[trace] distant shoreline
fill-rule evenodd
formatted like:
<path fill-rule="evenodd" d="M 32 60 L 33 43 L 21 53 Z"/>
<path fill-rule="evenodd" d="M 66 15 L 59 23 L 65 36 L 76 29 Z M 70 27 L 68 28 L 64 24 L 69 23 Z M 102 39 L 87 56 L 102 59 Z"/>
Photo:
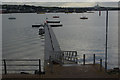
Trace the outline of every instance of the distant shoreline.
<path fill-rule="evenodd" d="M 31 12 L 13 12 L 9 13 L 10 12 L 6 13 L 0 13 L 1 14 L 10 14 L 23 13 L 29 13 L 34 14 L 32 13 L 40 14 L 44 14 L 49 13 L 47 12 L 43 13 Z M 94 13 L 92 10 L 91 12 L 87 11 L 89 12 L 66 12 L 68 13 L 64 12 L 56 12 L 59 13 L 63 13 L 67 14 L 78 13 Z M 111 11 L 120 11 L 118 10 L 108 10 Z M 54 13 L 55 12 L 48 12 L 50 13 Z M 104 11 L 106 11 L 105 9 Z"/>
<path fill-rule="evenodd" d="M 112 11 L 116 11 L 120 10 L 120 7 L 103 7 L 99 6 L 89 7 L 78 7 L 80 8 L 76 7 L 78 8 L 68 7 L 63 8 L 61 7 L 49 7 L 37 6 L 23 5 L 2 5 L 2 8 L 0 12 L 1 13 L 5 14 L 10 13 L 41 13 L 39 14 L 44 13 L 83 13 L 89 11 L 106 11 L 107 10 Z"/>

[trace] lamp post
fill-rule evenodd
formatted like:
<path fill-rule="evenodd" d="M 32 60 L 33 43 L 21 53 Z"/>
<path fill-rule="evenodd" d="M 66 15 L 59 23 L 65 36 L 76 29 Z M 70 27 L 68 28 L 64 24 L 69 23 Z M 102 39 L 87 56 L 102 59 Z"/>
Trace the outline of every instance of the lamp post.
<path fill-rule="evenodd" d="M 107 48 L 108 44 L 107 46 L 108 38 L 108 9 L 106 12 L 106 38 L 105 51 L 105 69 L 107 72 L 107 51 L 108 53 Z"/>

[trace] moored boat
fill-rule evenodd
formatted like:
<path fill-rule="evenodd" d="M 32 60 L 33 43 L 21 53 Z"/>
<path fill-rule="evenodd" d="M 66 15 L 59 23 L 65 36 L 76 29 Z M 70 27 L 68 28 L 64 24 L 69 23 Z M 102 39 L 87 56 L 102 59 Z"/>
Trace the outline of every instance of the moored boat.
<path fill-rule="evenodd" d="M 45 22 L 50 23 L 60 23 L 60 21 L 58 20 L 48 20 Z"/>
<path fill-rule="evenodd" d="M 88 19 L 88 17 L 84 16 L 82 17 L 79 18 L 81 19 Z"/>
<path fill-rule="evenodd" d="M 13 17 L 9 17 L 8 19 L 9 19 L 13 20 L 17 18 Z"/>
<path fill-rule="evenodd" d="M 32 24 L 32 27 L 39 27 L 43 26 L 43 24 Z"/>
<path fill-rule="evenodd" d="M 60 27 L 64 25 L 60 24 L 52 24 L 49 26 L 54 27 Z"/>
<path fill-rule="evenodd" d="M 53 16 L 53 18 L 59 18 L 59 16 Z"/>

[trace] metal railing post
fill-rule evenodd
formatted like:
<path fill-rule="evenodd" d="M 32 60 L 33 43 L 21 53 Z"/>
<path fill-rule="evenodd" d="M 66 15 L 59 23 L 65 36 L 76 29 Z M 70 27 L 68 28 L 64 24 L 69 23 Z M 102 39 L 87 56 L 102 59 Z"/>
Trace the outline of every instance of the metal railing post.
<path fill-rule="evenodd" d="M 77 52 L 75 52 L 75 59 L 76 63 L 78 63 Z"/>
<path fill-rule="evenodd" d="M 78 59 L 79 58 L 75 57 L 75 62 L 78 63 Z"/>
<path fill-rule="evenodd" d="M 5 59 L 3 60 L 4 64 L 4 74 L 7 74 L 7 70 L 6 63 Z"/>
<path fill-rule="evenodd" d="M 95 54 L 93 54 L 93 64 L 95 64 Z"/>
<path fill-rule="evenodd" d="M 41 71 L 41 60 L 39 58 L 39 75 Z"/>
<path fill-rule="evenodd" d="M 102 59 L 100 59 L 100 70 L 102 70 Z"/>
<path fill-rule="evenodd" d="M 70 60 L 70 52 L 68 52 L 68 60 Z"/>
<path fill-rule="evenodd" d="M 85 65 L 85 54 L 83 54 L 83 65 Z"/>
<path fill-rule="evenodd" d="M 64 65 L 64 53 L 62 51 L 62 62 Z"/>

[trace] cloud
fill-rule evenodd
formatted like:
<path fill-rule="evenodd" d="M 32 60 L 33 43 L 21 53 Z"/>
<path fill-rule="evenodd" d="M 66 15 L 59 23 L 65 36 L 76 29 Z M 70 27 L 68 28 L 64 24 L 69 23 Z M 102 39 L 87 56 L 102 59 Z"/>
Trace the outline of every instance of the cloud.
<path fill-rule="evenodd" d="M 93 6 L 96 4 L 92 2 L 87 3 L 83 2 L 77 2 L 79 3 L 73 2 L 49 2 L 43 3 L 45 2 L 40 2 L 38 3 L 32 3 L 33 4 L 37 6 L 51 6 L 49 7 L 53 6 L 64 7 L 83 7 L 87 6 L 85 7 Z M 30 3 L 26 3 L 26 4 L 30 4 Z"/>
<path fill-rule="evenodd" d="M 12 5 L 16 4 L 25 5 L 23 4 L 29 5 L 42 6 L 55 7 L 87 7 L 96 6 L 94 5 L 99 4 L 101 6 L 118 6 L 118 3 L 116 2 L 6 2 L 3 4 L 14 4 Z"/>
<path fill-rule="evenodd" d="M 2 2 L 118 2 L 120 0 L 0 0 Z"/>
<path fill-rule="evenodd" d="M 61 7 L 87 7 L 96 6 L 94 5 L 99 4 L 101 6 L 106 6 L 111 7 L 118 6 L 118 2 L 38 2 L 36 3 L 37 2 L 31 3 L 31 4 L 38 6 L 45 6 L 52 7 L 56 6 Z M 26 4 L 28 4 L 27 2 Z"/>
<path fill-rule="evenodd" d="M 78 2 L 78 3 L 73 2 L 75 3 L 71 2 L 69 3 L 65 3 L 59 6 L 62 7 L 88 7 L 95 6 L 96 3 L 94 2 L 88 2 L 90 3 L 86 2 L 80 2 L 82 3 Z"/>

